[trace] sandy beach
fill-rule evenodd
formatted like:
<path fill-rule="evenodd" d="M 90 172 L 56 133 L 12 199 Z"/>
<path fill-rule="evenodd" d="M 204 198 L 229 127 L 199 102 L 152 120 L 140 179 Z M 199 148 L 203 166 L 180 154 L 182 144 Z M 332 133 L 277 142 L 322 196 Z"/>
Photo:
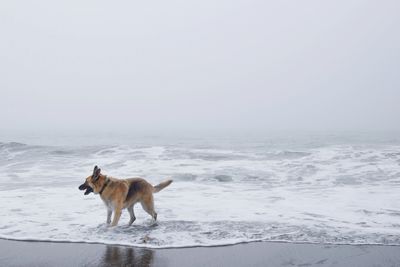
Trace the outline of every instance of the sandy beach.
<path fill-rule="evenodd" d="M 0 240 L 0 266 L 7 266 L 361 266 L 400 266 L 400 246 L 352 245 L 297 244 L 293 243 L 265 242 L 258 242 L 228 246 L 161 249 L 151 249 L 99 244 L 67 243 L 17 241 L 7 240 Z"/>

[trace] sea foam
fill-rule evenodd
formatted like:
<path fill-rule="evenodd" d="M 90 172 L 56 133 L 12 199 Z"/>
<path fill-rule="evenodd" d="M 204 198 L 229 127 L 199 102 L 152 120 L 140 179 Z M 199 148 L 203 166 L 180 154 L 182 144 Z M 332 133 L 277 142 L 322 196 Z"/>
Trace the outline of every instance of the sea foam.
<path fill-rule="evenodd" d="M 221 245 L 264 240 L 277 241 L 345 244 L 375 244 L 400 245 L 400 144 L 353 144 L 349 143 L 276 147 L 264 142 L 232 144 L 223 146 L 219 143 L 208 142 L 206 146 L 188 142 L 173 144 L 96 145 L 90 146 L 52 146 L 2 142 L 0 146 L 0 234 L 1 238 L 28 240 L 43 240 L 116 244 L 150 247 L 176 247 Z M 129 214 L 124 210 L 119 226 L 110 228 L 105 225 L 106 210 L 98 195 L 84 196 L 78 188 L 95 164 L 101 166 L 104 173 L 123 178 L 134 177 L 143 177 L 153 184 L 172 178 L 175 182 L 154 197 L 159 222 L 154 223 L 138 204 L 135 208 L 137 220 L 128 228 Z"/>

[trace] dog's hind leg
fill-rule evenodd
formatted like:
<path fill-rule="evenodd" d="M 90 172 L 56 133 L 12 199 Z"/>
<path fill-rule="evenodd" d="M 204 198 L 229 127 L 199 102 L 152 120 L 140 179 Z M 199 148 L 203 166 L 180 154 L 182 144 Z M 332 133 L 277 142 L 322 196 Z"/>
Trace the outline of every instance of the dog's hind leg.
<path fill-rule="evenodd" d="M 147 197 L 141 201 L 141 204 L 144 210 L 150 215 L 151 215 L 155 222 L 157 219 L 157 214 L 154 209 L 154 203 L 153 196 L 151 195 L 148 197 Z"/>
<path fill-rule="evenodd" d="M 132 225 L 132 224 L 136 219 L 134 212 L 134 205 L 131 206 L 127 208 L 130 215 L 130 220 L 128 224 L 129 226 Z"/>
<path fill-rule="evenodd" d="M 112 210 L 111 209 L 107 209 L 107 219 L 106 223 L 109 224 L 111 223 Z"/>

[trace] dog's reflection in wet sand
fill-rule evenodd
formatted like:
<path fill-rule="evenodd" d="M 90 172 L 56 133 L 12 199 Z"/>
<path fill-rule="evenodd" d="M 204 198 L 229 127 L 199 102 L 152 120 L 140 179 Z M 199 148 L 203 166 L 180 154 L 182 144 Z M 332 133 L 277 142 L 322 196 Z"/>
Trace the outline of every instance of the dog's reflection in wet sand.
<path fill-rule="evenodd" d="M 144 267 L 151 266 L 154 256 L 154 251 L 149 249 L 139 248 L 125 247 L 108 245 L 102 258 L 101 263 L 99 263 L 99 266 L 146 266 Z"/>

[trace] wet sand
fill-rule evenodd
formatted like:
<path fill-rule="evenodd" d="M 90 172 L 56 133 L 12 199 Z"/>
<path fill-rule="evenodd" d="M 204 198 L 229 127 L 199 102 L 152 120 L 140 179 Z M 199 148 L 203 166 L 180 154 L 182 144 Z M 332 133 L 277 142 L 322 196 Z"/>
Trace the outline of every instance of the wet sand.
<path fill-rule="evenodd" d="M 302 244 L 267 242 L 248 243 L 229 246 L 162 249 L 150 249 L 111 245 L 72 243 L 36 242 L 0 240 L 0 266 L 300 266 L 304 267 L 309 266 L 400 266 L 400 246 L 387 246 L 365 245 L 356 246 L 344 245 Z"/>

